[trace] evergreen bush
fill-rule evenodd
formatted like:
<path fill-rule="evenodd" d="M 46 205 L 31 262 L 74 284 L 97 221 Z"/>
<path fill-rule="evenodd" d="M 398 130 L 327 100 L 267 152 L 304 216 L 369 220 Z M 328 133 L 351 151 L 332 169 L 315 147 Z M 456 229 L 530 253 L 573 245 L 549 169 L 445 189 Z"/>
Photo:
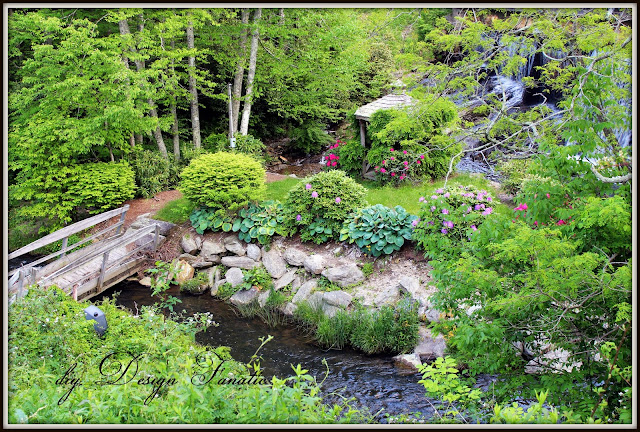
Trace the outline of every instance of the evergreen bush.
<path fill-rule="evenodd" d="M 285 201 L 286 216 L 284 224 L 293 230 L 300 230 L 302 241 L 313 241 L 319 244 L 331 238 L 337 239 L 344 220 L 356 209 L 366 206 L 366 189 L 347 176 L 343 171 L 335 170 L 320 173 L 305 179 L 290 190 Z"/>
<path fill-rule="evenodd" d="M 149 151 L 136 146 L 131 161 L 131 166 L 135 174 L 135 180 L 138 187 L 137 191 L 137 195 L 144 198 L 149 198 L 160 192 L 170 189 L 177 185 L 179 180 L 179 171 L 178 164 L 171 159 L 165 159 L 156 151 Z"/>
<path fill-rule="evenodd" d="M 219 215 L 228 215 L 247 205 L 252 201 L 257 201 L 263 198 L 266 190 L 265 183 L 265 172 L 260 163 L 251 157 L 243 154 L 224 152 L 205 154 L 193 159 L 189 165 L 182 171 L 180 189 L 185 197 L 197 205 L 211 208 Z"/>
<path fill-rule="evenodd" d="M 70 187 L 69 193 L 76 199 L 76 204 L 85 208 L 91 213 L 99 213 L 119 206 L 125 201 L 134 197 L 136 188 L 134 172 L 126 161 L 120 162 L 86 164 L 78 165 L 76 170 L 77 174 L 76 181 Z"/>

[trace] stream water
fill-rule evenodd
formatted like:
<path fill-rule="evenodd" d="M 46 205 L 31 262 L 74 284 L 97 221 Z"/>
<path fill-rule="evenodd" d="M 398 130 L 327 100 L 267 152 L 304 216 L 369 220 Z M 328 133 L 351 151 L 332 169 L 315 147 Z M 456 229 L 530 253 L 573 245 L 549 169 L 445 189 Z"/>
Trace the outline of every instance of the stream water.
<path fill-rule="evenodd" d="M 181 295 L 177 288 L 172 288 L 171 293 L 183 302 L 177 305 L 177 310 L 185 309 L 188 315 L 199 312 L 211 312 L 218 325 L 196 335 L 196 341 L 207 346 L 230 346 L 232 358 L 247 363 L 261 344 L 259 338 L 271 335 L 275 338 L 260 350 L 263 375 L 285 377 L 293 374 L 291 366 L 299 364 L 320 382 L 324 379 L 321 388 L 327 402 L 338 401 L 338 396 L 330 394 L 337 391 L 343 396 L 356 399 L 353 403 L 360 408 L 367 407 L 372 414 L 382 410 L 375 418 L 380 422 L 386 422 L 385 413 L 395 415 L 419 412 L 427 418 L 434 414 L 430 402 L 425 396 L 425 388 L 417 382 L 422 378 L 419 373 L 409 371 L 396 365 L 390 355 L 366 355 L 350 349 L 338 350 L 325 350 L 315 345 L 293 326 L 284 324 L 274 328 L 268 327 L 262 320 L 243 318 L 236 314 L 234 308 L 206 294 L 201 296 Z M 150 296 L 150 289 L 135 282 L 124 282 L 104 292 L 105 297 L 120 292 L 116 303 L 133 311 L 137 307 L 153 304 L 156 300 Z M 329 370 L 323 365 L 323 358 L 327 362 Z"/>

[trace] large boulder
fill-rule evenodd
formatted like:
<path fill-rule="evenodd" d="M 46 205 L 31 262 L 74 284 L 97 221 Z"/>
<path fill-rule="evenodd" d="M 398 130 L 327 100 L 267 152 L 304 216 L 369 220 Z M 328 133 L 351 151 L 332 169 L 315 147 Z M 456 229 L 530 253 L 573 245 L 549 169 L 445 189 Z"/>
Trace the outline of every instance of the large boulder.
<path fill-rule="evenodd" d="M 398 287 L 399 291 L 408 293 L 413 300 L 419 301 L 418 314 L 423 317 L 426 315 L 427 310 L 430 306 L 430 294 L 425 288 L 421 287 L 418 279 L 411 276 L 402 276 L 398 282 Z"/>
<path fill-rule="evenodd" d="M 306 257 L 303 263 L 305 270 L 313 274 L 321 274 L 325 267 L 325 263 L 324 258 L 320 255 L 313 255 Z"/>
<path fill-rule="evenodd" d="M 263 308 L 265 307 L 268 299 L 270 295 L 270 291 L 262 291 L 258 296 L 257 298 L 259 306 Z"/>
<path fill-rule="evenodd" d="M 247 256 L 255 261 L 260 261 L 262 253 L 260 248 L 257 245 L 253 244 L 248 244 L 246 247 L 246 254 Z"/>
<path fill-rule="evenodd" d="M 182 237 L 181 242 L 181 246 L 185 253 L 192 255 L 196 254 L 197 253 L 199 249 L 194 236 L 190 234 L 186 234 Z"/>
<path fill-rule="evenodd" d="M 251 289 L 247 290 L 241 290 L 232 295 L 229 301 L 236 306 L 244 306 L 248 305 L 257 299 L 260 292 L 256 287 L 252 287 Z"/>
<path fill-rule="evenodd" d="M 147 276 L 139 280 L 139 284 L 144 286 L 149 287 L 151 286 L 151 277 Z"/>
<path fill-rule="evenodd" d="M 221 279 L 217 281 L 216 281 L 211 289 L 210 294 L 211 292 L 211 296 L 216 296 L 219 290 L 219 288 L 227 282 L 226 279 Z"/>
<path fill-rule="evenodd" d="M 323 296 L 324 302 L 330 305 L 344 308 L 348 307 L 352 300 L 352 296 L 344 291 L 333 291 L 329 292 L 325 292 Z"/>
<path fill-rule="evenodd" d="M 199 258 L 197 256 L 187 253 L 184 253 L 180 255 L 179 254 L 178 259 L 181 260 L 188 262 L 190 264 L 194 262 Z"/>
<path fill-rule="evenodd" d="M 208 284 L 209 288 L 212 288 L 216 282 L 218 282 L 221 278 L 221 273 L 220 268 L 217 266 L 208 269 L 204 271 L 207 274 L 208 278 Z"/>
<path fill-rule="evenodd" d="M 255 261 L 248 257 L 232 256 L 226 256 L 221 259 L 222 266 L 231 267 L 235 267 L 243 269 L 251 269 L 259 265 L 259 263 Z"/>
<path fill-rule="evenodd" d="M 389 286 L 382 291 L 378 293 L 375 297 L 373 301 L 376 305 L 380 306 L 387 305 L 391 305 L 397 303 L 400 298 L 400 292 L 399 288 L 396 284 L 395 286 Z"/>
<path fill-rule="evenodd" d="M 243 256 L 246 254 L 246 250 L 242 243 L 238 239 L 238 238 L 234 236 L 229 237 L 225 238 L 224 243 L 226 250 L 238 256 Z"/>
<path fill-rule="evenodd" d="M 287 269 L 285 260 L 282 257 L 277 249 L 273 248 L 267 252 L 263 255 L 262 262 L 265 268 L 272 278 L 278 279 L 284 275 Z"/>
<path fill-rule="evenodd" d="M 304 252 L 298 249 L 290 247 L 285 250 L 283 256 L 284 260 L 290 265 L 295 266 L 303 266 L 304 260 L 308 257 Z"/>
<path fill-rule="evenodd" d="M 230 283 L 232 287 L 235 287 L 243 283 L 244 279 L 243 271 L 239 268 L 231 268 L 226 272 L 225 276 L 226 280 Z"/>
<path fill-rule="evenodd" d="M 213 240 L 205 240 L 202 244 L 200 255 L 206 260 L 214 261 L 210 259 L 213 256 L 217 256 L 221 254 L 226 253 L 226 249 L 223 243 L 219 241 Z"/>
<path fill-rule="evenodd" d="M 444 357 L 444 355 L 446 344 L 443 336 L 441 335 L 434 337 L 428 328 L 420 325 L 419 332 L 419 341 L 414 351 L 415 354 L 419 357 L 422 362 L 431 362 L 440 357 Z"/>
<path fill-rule="evenodd" d="M 175 279 L 178 284 L 181 284 L 188 280 L 192 279 L 196 270 L 187 262 L 179 259 L 177 267 L 177 273 Z"/>
<path fill-rule="evenodd" d="M 297 304 L 304 300 L 307 300 L 311 294 L 313 290 L 317 287 L 318 283 L 317 279 L 311 279 L 305 283 L 298 289 L 296 293 L 292 299 L 292 303 Z"/>
<path fill-rule="evenodd" d="M 342 287 L 345 287 L 360 282 L 365 279 L 364 273 L 354 264 L 349 264 L 338 267 L 330 268 L 322 271 L 322 276 L 326 277 L 330 281 Z"/>
<path fill-rule="evenodd" d="M 293 269 L 287 272 L 281 277 L 275 281 L 274 282 L 274 290 L 279 290 L 288 285 L 293 283 L 293 282 L 296 277 L 296 271 L 297 270 Z"/>

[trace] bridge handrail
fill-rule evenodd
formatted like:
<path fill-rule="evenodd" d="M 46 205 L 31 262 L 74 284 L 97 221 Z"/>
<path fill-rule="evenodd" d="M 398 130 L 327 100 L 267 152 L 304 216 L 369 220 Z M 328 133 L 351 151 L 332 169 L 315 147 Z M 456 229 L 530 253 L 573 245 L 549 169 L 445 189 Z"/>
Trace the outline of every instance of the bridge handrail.
<path fill-rule="evenodd" d="M 48 275 L 39 281 L 41 283 L 51 280 L 59 276 L 82 266 L 87 262 L 116 248 L 122 246 L 129 244 L 155 231 L 157 234 L 157 225 L 150 225 L 135 231 L 125 236 L 117 237 L 111 242 L 98 249 L 91 252 L 91 253 Z"/>
<path fill-rule="evenodd" d="M 63 239 L 63 244 L 61 250 L 51 255 L 58 255 L 63 254 L 67 251 L 84 242 L 83 240 L 67 248 L 66 242 L 67 238 L 71 235 L 84 230 L 104 221 L 120 215 L 120 222 L 123 222 L 126 214 L 129 208 L 128 204 L 120 208 L 105 212 L 72 224 L 57 231 L 41 238 L 15 251 L 8 255 L 9 260 L 33 251 L 47 245 L 57 241 Z"/>

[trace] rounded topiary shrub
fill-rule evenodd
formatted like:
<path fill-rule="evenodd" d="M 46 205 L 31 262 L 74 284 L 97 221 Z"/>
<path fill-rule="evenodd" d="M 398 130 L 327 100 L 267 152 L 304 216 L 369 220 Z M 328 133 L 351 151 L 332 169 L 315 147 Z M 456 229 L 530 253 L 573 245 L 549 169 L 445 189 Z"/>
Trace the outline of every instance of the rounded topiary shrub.
<path fill-rule="evenodd" d="M 76 181 L 69 187 L 69 193 L 73 196 L 78 206 L 83 207 L 91 213 L 99 213 L 119 206 L 125 201 L 134 197 L 136 188 L 134 172 L 127 161 L 117 163 L 113 162 L 107 163 L 103 162 L 78 165 L 76 169 Z"/>
<path fill-rule="evenodd" d="M 260 163 L 249 156 L 237 153 L 219 152 L 212 154 L 205 154 L 194 159 L 190 163 L 181 173 L 181 182 L 179 188 L 186 198 L 197 205 L 210 208 L 220 215 L 232 213 L 252 202 L 263 199 L 265 194 L 265 172 Z"/>
<path fill-rule="evenodd" d="M 286 218 L 284 223 L 294 231 L 299 229 L 302 241 L 313 241 L 319 244 L 327 241 L 332 238 L 337 239 L 343 223 L 351 212 L 367 205 L 366 198 L 366 189 L 347 176 L 343 171 L 333 170 L 320 173 L 305 179 L 290 190 L 285 200 Z"/>

